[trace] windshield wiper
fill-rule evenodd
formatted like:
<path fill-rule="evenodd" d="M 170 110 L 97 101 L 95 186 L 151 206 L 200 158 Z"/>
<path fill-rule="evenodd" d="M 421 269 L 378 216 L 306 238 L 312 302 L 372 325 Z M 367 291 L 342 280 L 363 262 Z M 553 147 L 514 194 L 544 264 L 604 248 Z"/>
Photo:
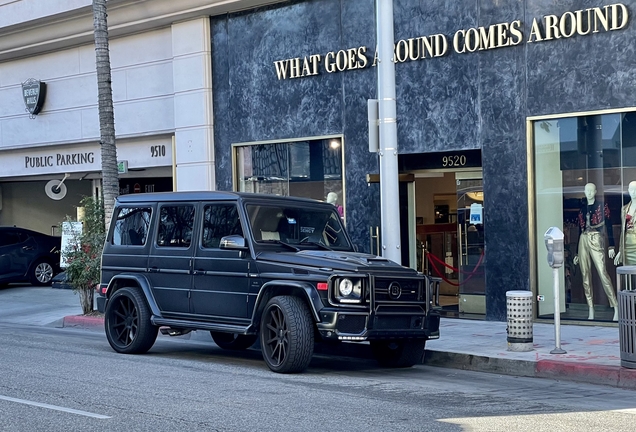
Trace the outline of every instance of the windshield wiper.
<path fill-rule="evenodd" d="M 325 250 L 333 251 L 333 249 L 326 245 L 320 242 L 312 241 L 301 241 L 301 245 L 307 244 L 316 246 L 321 248 Z"/>
<path fill-rule="evenodd" d="M 300 251 L 301 250 L 297 247 L 293 245 L 286 242 L 280 240 L 276 240 L 272 239 L 273 240 L 262 240 L 259 242 L 264 243 L 271 243 L 280 244 L 296 252 Z"/>

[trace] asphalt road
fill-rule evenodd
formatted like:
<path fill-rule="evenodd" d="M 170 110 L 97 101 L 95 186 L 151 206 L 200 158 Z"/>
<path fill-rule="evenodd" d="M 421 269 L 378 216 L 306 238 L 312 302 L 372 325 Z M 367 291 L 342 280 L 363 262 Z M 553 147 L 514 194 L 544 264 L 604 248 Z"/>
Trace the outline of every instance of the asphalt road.
<path fill-rule="evenodd" d="M 307 372 L 296 375 L 273 374 L 265 365 L 258 350 L 236 353 L 221 350 L 210 341 L 160 338 L 149 354 L 136 356 L 118 354 L 112 351 L 101 331 L 21 325 L 4 321 L 0 318 L 0 431 L 341 431 L 584 431 L 633 431 L 636 418 L 636 392 L 596 386 L 468 372 L 421 366 L 400 370 L 381 369 L 371 360 L 333 356 L 316 355 Z"/>

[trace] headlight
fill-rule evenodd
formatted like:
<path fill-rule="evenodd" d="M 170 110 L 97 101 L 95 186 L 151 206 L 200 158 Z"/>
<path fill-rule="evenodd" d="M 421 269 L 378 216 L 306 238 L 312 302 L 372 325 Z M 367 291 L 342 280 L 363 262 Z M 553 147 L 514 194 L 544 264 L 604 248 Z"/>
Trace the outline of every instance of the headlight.
<path fill-rule="evenodd" d="M 335 300 L 340 303 L 362 303 L 363 282 L 361 278 L 348 278 L 344 277 L 336 281 L 335 286 Z"/>
<path fill-rule="evenodd" d="M 339 286 L 339 291 L 340 295 L 345 297 L 350 295 L 352 293 L 353 289 L 353 282 L 349 279 L 345 278 L 340 281 Z"/>

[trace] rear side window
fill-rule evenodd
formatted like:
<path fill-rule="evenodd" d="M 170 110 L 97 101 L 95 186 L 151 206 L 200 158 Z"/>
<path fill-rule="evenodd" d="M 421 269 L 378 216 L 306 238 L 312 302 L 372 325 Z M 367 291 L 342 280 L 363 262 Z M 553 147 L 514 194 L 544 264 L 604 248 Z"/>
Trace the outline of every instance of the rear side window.
<path fill-rule="evenodd" d="M 113 233 L 112 244 L 116 245 L 137 246 L 145 245 L 147 239 L 151 217 L 151 208 L 129 207 L 122 207 L 118 210 Z"/>
<path fill-rule="evenodd" d="M 159 229 L 157 239 L 157 246 L 162 247 L 178 247 L 187 248 L 191 245 L 195 213 L 195 209 L 193 205 L 170 205 L 161 207 L 160 212 Z"/>
<path fill-rule="evenodd" d="M 215 205 L 206 205 L 204 208 L 204 215 L 202 241 L 202 248 L 219 248 L 220 241 L 222 237 L 230 235 L 238 235 L 243 236 L 243 232 L 241 226 L 238 211 L 236 205 L 226 204 L 217 204 Z"/>
<path fill-rule="evenodd" d="M 27 235 L 16 231 L 5 231 L 0 234 L 0 246 L 7 246 L 22 243 L 27 239 Z"/>

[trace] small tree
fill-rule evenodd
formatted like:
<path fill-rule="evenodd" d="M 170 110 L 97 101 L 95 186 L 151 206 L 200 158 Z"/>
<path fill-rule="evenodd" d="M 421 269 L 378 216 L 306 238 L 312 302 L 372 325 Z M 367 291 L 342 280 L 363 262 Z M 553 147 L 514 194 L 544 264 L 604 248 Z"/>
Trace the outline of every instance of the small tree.
<path fill-rule="evenodd" d="M 101 255 L 104 243 L 105 235 L 104 210 L 103 202 L 92 197 L 84 197 L 80 202 L 84 209 L 83 230 L 76 238 L 72 238 L 64 252 L 66 257 L 67 265 L 66 272 L 68 280 L 75 292 L 79 293 L 82 310 L 84 315 L 89 314 L 93 311 L 95 286 L 100 282 L 101 272 Z"/>

